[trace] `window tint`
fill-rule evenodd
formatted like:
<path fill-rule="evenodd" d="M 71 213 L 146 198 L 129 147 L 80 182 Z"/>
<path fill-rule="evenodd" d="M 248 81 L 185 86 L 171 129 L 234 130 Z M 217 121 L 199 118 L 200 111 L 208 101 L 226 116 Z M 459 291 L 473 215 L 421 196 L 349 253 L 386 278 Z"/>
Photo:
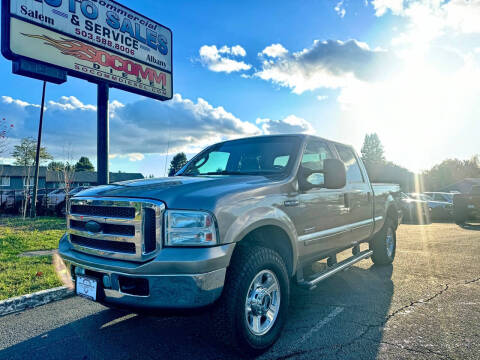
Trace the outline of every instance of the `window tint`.
<path fill-rule="evenodd" d="M 344 163 L 346 168 L 347 178 L 347 183 L 353 183 L 364 182 L 363 176 L 361 171 L 357 160 L 352 149 L 348 147 L 340 145 L 336 145 L 337 150 L 339 154 L 340 158 Z"/>
<path fill-rule="evenodd" d="M 288 163 L 290 156 L 279 156 L 274 159 L 274 161 L 273 165 L 276 167 L 286 167 Z"/>
<path fill-rule="evenodd" d="M 328 147 L 325 143 L 318 141 L 312 141 L 307 144 L 304 154 L 302 158 L 302 166 L 312 170 L 321 171 L 324 167 L 324 160 L 333 157 Z"/>
<path fill-rule="evenodd" d="M 222 172 L 226 170 L 230 154 L 226 152 L 211 152 L 206 162 L 204 158 L 203 158 L 198 161 L 195 165 L 200 173 Z"/>
<path fill-rule="evenodd" d="M 208 175 L 262 175 L 283 176 L 287 175 L 294 163 L 299 149 L 301 138 L 293 136 L 280 136 L 276 137 L 264 137 L 236 140 L 218 144 L 207 149 L 194 158 L 179 175 L 191 176 Z"/>
<path fill-rule="evenodd" d="M 324 160 L 327 159 L 333 158 L 331 151 L 329 149 L 327 144 L 323 142 L 317 140 L 313 140 L 308 143 L 304 152 L 301 163 L 302 167 L 307 168 L 311 170 L 318 171 L 322 171 L 324 168 Z M 320 185 L 324 184 L 324 175 L 321 173 L 314 173 L 308 177 L 307 181 L 314 185 Z"/>

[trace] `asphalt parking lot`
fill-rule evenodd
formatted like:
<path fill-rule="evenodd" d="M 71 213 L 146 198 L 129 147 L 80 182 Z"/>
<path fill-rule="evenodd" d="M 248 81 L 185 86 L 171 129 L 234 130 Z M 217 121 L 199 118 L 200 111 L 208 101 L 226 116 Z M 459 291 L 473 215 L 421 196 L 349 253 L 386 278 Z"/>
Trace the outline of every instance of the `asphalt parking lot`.
<path fill-rule="evenodd" d="M 293 288 L 289 320 L 280 341 L 261 358 L 268 359 L 480 359 L 480 226 L 461 228 L 453 224 L 433 224 L 429 225 L 401 225 L 398 234 L 397 256 L 393 266 L 380 268 L 373 266 L 370 260 L 361 261 L 356 266 L 325 281 L 313 291 Z M 216 344 L 208 329 L 209 319 L 208 313 L 185 316 L 148 316 L 108 309 L 100 305 L 78 298 L 72 298 L 38 308 L 0 318 L 0 359 L 235 359 L 241 357 Z"/>

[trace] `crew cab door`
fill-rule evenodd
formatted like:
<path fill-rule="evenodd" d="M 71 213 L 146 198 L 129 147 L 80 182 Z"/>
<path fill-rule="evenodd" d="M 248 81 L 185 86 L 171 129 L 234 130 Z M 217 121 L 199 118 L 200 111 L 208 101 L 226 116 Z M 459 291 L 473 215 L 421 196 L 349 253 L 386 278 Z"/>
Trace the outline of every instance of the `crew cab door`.
<path fill-rule="evenodd" d="M 350 226 L 350 235 L 344 238 L 346 242 L 346 246 L 354 244 L 369 237 L 372 233 L 374 224 L 373 219 L 373 193 L 367 175 L 363 172 L 356 154 L 351 147 L 338 144 L 334 144 L 339 157 L 343 162 L 346 168 L 347 182 L 344 194 L 344 201 L 347 212 L 346 217 Z"/>
<path fill-rule="evenodd" d="M 343 190 L 337 190 L 318 187 L 304 191 L 300 189 L 295 201 L 295 206 L 286 206 L 285 210 L 293 220 L 295 224 L 298 236 L 299 244 L 299 255 L 304 259 L 317 257 L 320 253 L 328 253 L 338 248 L 344 233 L 348 220 L 345 216 L 347 210 L 344 205 L 344 194 Z M 334 151 L 327 142 L 317 139 L 308 139 L 301 162 L 301 167 L 317 171 L 322 171 L 324 160 L 327 159 L 335 158 Z M 324 176 L 320 173 L 315 173 L 309 177 L 308 181 L 313 184 L 321 186 L 324 181 Z"/>

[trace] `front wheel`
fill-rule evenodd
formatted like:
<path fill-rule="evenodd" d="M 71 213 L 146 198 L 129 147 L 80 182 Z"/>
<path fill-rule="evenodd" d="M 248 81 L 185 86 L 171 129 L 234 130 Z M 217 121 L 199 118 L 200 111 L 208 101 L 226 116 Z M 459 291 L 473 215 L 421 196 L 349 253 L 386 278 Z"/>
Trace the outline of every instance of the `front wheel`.
<path fill-rule="evenodd" d="M 391 264 L 394 260 L 396 251 L 396 228 L 392 219 L 387 218 L 384 225 L 380 231 L 373 238 L 370 243 L 370 249 L 373 250 L 372 260 L 375 264 L 382 265 L 387 265 Z"/>
<path fill-rule="evenodd" d="M 289 301 L 289 279 L 285 263 L 278 253 L 270 249 L 259 246 L 238 245 L 230 266 L 228 270 L 224 289 L 215 312 L 215 331 L 218 339 L 244 354 L 253 355 L 261 354 L 274 344 L 279 337 L 286 321 Z"/>

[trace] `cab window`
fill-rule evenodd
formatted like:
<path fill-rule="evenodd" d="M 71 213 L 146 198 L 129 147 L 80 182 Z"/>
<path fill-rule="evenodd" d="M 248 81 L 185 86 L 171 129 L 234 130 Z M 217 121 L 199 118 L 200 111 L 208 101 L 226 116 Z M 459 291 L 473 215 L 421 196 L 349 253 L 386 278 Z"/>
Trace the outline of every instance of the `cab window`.
<path fill-rule="evenodd" d="M 324 142 L 316 140 L 313 140 L 308 142 L 301 160 L 301 166 L 308 169 L 316 171 L 323 171 L 324 167 L 324 160 L 334 158 L 327 144 Z M 321 173 L 314 173 L 306 180 L 310 183 L 316 185 L 320 185 L 324 184 L 324 175 Z"/>
<path fill-rule="evenodd" d="M 347 183 L 361 183 L 365 182 L 356 157 L 352 149 L 349 147 L 337 144 L 335 146 L 339 154 L 341 160 L 342 160 L 346 167 Z"/>

